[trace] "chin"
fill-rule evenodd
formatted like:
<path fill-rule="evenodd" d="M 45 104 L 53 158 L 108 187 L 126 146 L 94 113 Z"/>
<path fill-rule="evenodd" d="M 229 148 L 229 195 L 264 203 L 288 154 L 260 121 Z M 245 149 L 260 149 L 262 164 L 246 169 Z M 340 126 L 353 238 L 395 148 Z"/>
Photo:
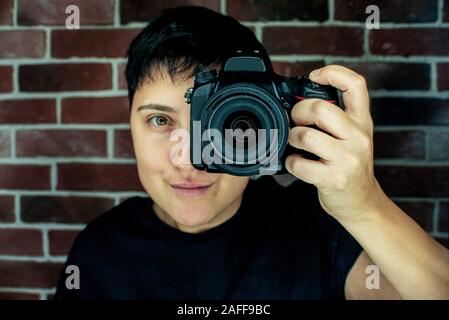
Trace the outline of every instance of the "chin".
<path fill-rule="evenodd" d="M 204 225 L 208 223 L 212 217 L 210 216 L 211 212 L 211 207 L 208 208 L 204 206 L 194 206 L 191 205 L 187 206 L 181 206 L 174 210 L 172 217 L 177 223 L 187 227 L 198 227 Z"/>

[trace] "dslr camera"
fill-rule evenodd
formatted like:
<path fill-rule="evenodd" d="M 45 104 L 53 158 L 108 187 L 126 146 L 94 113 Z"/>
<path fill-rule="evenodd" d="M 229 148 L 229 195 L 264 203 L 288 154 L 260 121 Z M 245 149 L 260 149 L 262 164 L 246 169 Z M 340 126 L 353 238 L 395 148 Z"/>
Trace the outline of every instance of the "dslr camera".
<path fill-rule="evenodd" d="M 238 50 L 227 58 L 219 75 L 215 70 L 200 72 L 195 75 L 194 87 L 188 88 L 184 96 L 185 102 L 191 105 L 190 130 L 190 161 L 195 168 L 212 172 L 217 172 L 240 176 L 275 174 L 286 173 L 285 160 L 289 154 L 299 153 L 311 159 L 319 159 L 316 155 L 294 148 L 288 144 L 289 129 L 293 126 L 290 115 L 293 106 L 300 100 L 314 98 L 324 99 L 338 105 L 338 93 L 335 88 L 314 83 L 305 76 L 285 77 L 275 73 L 267 56 L 262 56 L 257 50 L 251 51 Z"/>

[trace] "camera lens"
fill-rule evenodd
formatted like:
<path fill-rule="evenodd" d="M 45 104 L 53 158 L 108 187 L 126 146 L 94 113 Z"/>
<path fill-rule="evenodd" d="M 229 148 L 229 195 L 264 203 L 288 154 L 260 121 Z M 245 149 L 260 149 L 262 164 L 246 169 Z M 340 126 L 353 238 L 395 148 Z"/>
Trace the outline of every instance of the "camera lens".
<path fill-rule="evenodd" d="M 234 85 L 228 87 L 210 99 L 204 109 L 199 114 L 203 130 L 206 134 L 206 147 L 211 146 L 213 151 L 214 166 L 220 171 L 237 175 L 251 175 L 260 173 L 260 169 L 272 163 L 272 159 L 277 160 L 282 153 L 288 139 L 288 120 L 284 109 L 277 99 L 269 94 L 260 87 L 247 83 Z M 222 138 L 216 139 L 216 132 Z M 219 162 L 214 161 L 219 158 Z"/>
<path fill-rule="evenodd" d="M 248 149 L 253 148 L 255 144 L 254 139 L 249 139 L 248 134 L 252 133 L 257 134 L 257 130 L 262 128 L 261 127 L 260 121 L 256 115 L 249 112 L 242 111 L 238 111 L 230 115 L 224 122 L 223 132 L 226 132 L 226 130 L 232 130 L 233 134 L 233 138 L 237 141 L 237 149 L 241 144 L 246 142 Z M 233 141 L 228 139 L 227 142 L 232 145 Z"/>
<path fill-rule="evenodd" d="M 276 124 L 268 106 L 264 102 L 257 98 L 251 96 L 233 95 L 222 101 L 216 107 L 210 119 L 209 128 L 216 128 L 221 132 L 223 137 L 221 146 L 216 148 L 221 155 L 225 163 L 236 165 L 245 166 L 257 162 L 258 156 L 258 150 L 264 150 L 268 148 L 265 137 L 259 133 L 259 129 L 266 129 L 275 128 Z"/>
<path fill-rule="evenodd" d="M 257 121 L 258 123 L 258 119 L 254 119 L 247 115 L 237 115 L 233 120 L 231 116 L 230 118 L 230 122 L 229 129 L 236 130 L 241 129 L 239 130 L 245 131 L 249 129 L 256 130 L 261 126 L 256 123 Z M 227 127 L 225 124 L 225 128 Z"/>

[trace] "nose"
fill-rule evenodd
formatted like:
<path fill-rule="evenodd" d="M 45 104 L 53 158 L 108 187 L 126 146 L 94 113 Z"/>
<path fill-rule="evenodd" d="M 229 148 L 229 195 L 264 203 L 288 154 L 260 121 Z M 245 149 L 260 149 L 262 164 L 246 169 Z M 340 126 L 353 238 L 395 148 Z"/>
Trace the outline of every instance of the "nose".
<path fill-rule="evenodd" d="M 180 128 L 175 130 L 171 133 L 170 140 L 172 142 L 171 146 L 170 155 L 170 160 L 173 165 L 178 168 L 182 170 L 196 170 L 192 164 L 190 158 L 190 135 L 189 130 L 184 128 Z"/>

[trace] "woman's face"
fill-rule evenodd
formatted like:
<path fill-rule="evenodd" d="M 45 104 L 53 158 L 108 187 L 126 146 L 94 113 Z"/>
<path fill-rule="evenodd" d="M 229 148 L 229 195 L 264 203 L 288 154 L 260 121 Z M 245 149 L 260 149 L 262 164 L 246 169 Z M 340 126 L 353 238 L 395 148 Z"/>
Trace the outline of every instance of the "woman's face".
<path fill-rule="evenodd" d="M 243 192 L 247 185 L 249 178 L 216 173 L 208 173 L 194 168 L 189 159 L 190 146 L 187 144 L 186 152 L 180 161 L 172 161 L 170 154 L 173 147 L 181 141 L 171 141 L 170 136 L 174 129 L 183 129 L 189 132 L 190 110 L 190 105 L 184 102 L 184 94 L 186 89 L 193 86 L 193 79 L 172 83 L 168 75 L 154 77 L 154 81 L 146 81 L 135 91 L 130 118 L 131 130 L 139 177 L 142 185 L 154 202 L 153 207 L 157 215 L 167 223 L 186 232 L 194 233 L 204 231 L 222 223 L 228 219 L 236 212 L 240 205 Z"/>

